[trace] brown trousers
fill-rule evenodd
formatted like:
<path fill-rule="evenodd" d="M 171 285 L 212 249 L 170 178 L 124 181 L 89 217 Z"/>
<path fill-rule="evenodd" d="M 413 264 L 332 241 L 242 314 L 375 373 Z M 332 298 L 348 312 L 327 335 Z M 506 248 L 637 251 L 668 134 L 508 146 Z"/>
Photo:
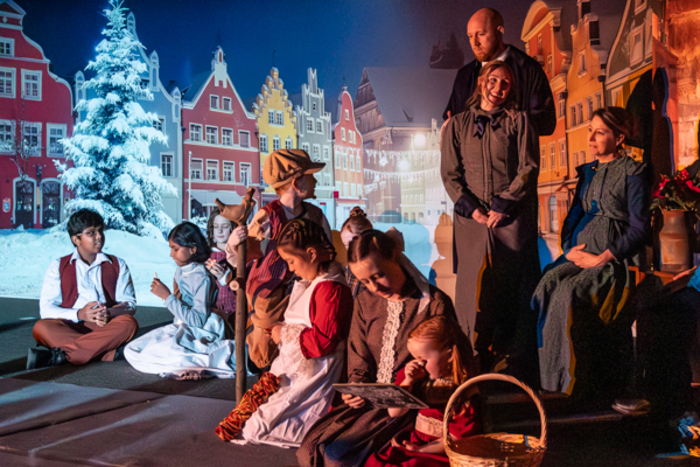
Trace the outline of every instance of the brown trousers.
<path fill-rule="evenodd" d="M 68 361 L 75 365 L 82 365 L 98 357 L 103 361 L 113 361 L 118 347 L 127 342 L 134 336 L 138 329 L 138 324 L 135 318 L 129 315 L 120 315 L 113 318 L 103 327 L 91 322 L 74 322 L 62 319 L 40 319 L 33 328 L 34 339 L 39 343 L 49 348 L 57 347 L 63 350 Z"/>
<path fill-rule="evenodd" d="M 250 318 L 253 327 L 247 336 L 246 341 L 250 358 L 257 367 L 262 368 L 269 366 L 276 357 L 278 352 L 277 346 L 272 339 L 267 330 L 276 323 L 284 320 L 284 313 L 287 307 L 289 296 L 285 296 L 285 291 L 288 284 L 283 285 L 272 291 L 267 298 L 256 298 L 254 308 L 248 299 L 249 310 L 253 311 Z"/>

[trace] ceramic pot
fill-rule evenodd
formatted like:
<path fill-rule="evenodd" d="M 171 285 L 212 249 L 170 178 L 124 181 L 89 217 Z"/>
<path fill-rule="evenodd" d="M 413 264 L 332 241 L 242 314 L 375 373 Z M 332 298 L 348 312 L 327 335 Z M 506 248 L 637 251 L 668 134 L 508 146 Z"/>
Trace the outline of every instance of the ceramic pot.
<path fill-rule="evenodd" d="M 663 226 L 659 234 L 661 271 L 676 273 L 684 271 L 691 267 L 691 256 L 690 252 L 688 228 L 686 222 L 686 215 L 687 211 L 681 210 L 663 210 Z"/>

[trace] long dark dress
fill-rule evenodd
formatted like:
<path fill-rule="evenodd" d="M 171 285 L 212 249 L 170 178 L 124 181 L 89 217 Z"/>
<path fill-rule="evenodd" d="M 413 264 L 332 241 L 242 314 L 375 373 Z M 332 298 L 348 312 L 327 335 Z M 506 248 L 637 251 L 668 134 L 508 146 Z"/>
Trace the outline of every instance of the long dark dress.
<path fill-rule="evenodd" d="M 441 174 L 446 191 L 455 204 L 454 227 L 455 270 L 457 274 L 455 298 L 457 316 L 464 332 L 469 335 L 476 350 L 483 355 L 490 347 L 498 353 L 507 354 L 513 350 L 517 327 L 527 326 L 522 322 L 530 316 L 530 298 L 540 278 L 540 270 L 537 243 L 537 194 L 538 160 L 537 139 L 525 112 L 508 112 L 501 109 L 487 113 L 473 106 L 449 120 L 441 145 Z M 472 218 L 472 213 L 479 208 L 507 214 L 507 218 L 496 227 L 490 229 Z M 536 362 L 535 324 L 533 319 L 529 325 L 532 357 Z"/>
<path fill-rule="evenodd" d="M 571 394 L 578 379 L 584 385 L 581 390 L 595 387 L 610 388 L 619 383 L 616 379 L 622 374 L 615 369 L 625 358 L 625 345 L 630 332 L 631 319 L 627 315 L 625 307 L 629 300 L 630 277 L 628 267 L 643 245 L 649 218 L 648 207 L 649 190 L 645 180 L 645 165 L 626 156 L 601 165 L 596 161 L 577 167 L 579 178 L 573 203 L 562 228 L 561 237 L 564 254 L 552 264 L 538 285 L 532 300 L 532 309 L 539 313 L 538 336 L 541 386 L 547 390 Z M 584 251 L 599 255 L 608 249 L 616 259 L 603 266 L 583 269 L 568 261 L 564 256 L 573 246 L 586 244 Z"/>
<path fill-rule="evenodd" d="M 408 334 L 422 322 L 430 317 L 443 314 L 451 318 L 456 319 L 451 299 L 437 288 L 430 286 L 431 301 L 424 310 L 419 310 L 421 294 L 413 281 L 408 279 L 404 295 L 409 297 L 402 302 L 390 302 L 365 290 L 356 297 L 347 350 L 348 366 L 348 381 L 352 383 L 369 382 L 393 382 L 399 372 L 412 358 L 407 349 Z M 390 418 L 386 409 L 374 409 L 368 404 L 356 410 L 344 404 L 335 408 L 315 424 L 307 434 L 297 452 L 297 458 L 301 467 L 315 466 L 352 467 L 362 465 L 370 454 L 377 451 L 396 434 L 411 424 L 416 414 L 409 413 L 401 417 Z"/>

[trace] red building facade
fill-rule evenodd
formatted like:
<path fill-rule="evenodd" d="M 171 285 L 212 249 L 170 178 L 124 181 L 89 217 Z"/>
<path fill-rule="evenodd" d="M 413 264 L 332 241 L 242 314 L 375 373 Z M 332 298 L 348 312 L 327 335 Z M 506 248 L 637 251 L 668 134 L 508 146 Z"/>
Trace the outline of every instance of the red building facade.
<path fill-rule="evenodd" d="M 63 146 L 60 140 L 71 136 L 73 128 L 72 107 L 72 93 L 69 83 L 50 72 L 50 62 L 44 55 L 42 48 L 24 35 L 22 24 L 26 12 L 11 0 L 0 3 L 0 201 L 2 209 L 0 213 L 0 229 L 22 226 L 26 228 L 49 228 L 62 221 L 64 217 L 63 206 L 68 193 L 59 179 L 54 160 L 64 161 L 65 155 Z"/>
<path fill-rule="evenodd" d="M 335 190 L 337 194 L 336 213 L 336 224 L 335 228 L 339 229 L 344 221 L 348 218 L 351 210 L 355 206 L 360 206 L 366 211 L 366 199 L 364 195 L 363 168 L 363 138 L 358 129 L 356 123 L 352 98 L 344 85 L 338 98 L 337 122 L 334 128 L 334 173 L 336 186 Z"/>
<path fill-rule="evenodd" d="M 211 72 L 197 76 L 185 93 L 182 106 L 183 144 L 183 219 L 190 219 L 196 216 L 208 216 L 216 198 L 227 204 L 239 204 L 248 186 L 259 188 L 260 182 L 260 168 L 255 117 L 247 112 L 228 74 L 223 50 L 219 47 L 214 53 Z M 256 199 L 260 206 L 260 194 L 256 191 Z"/>

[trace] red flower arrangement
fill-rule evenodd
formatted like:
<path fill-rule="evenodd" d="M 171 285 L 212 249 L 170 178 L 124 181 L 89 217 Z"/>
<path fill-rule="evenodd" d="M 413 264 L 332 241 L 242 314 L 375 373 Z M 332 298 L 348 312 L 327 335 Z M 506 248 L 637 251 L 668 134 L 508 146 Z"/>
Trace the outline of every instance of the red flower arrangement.
<path fill-rule="evenodd" d="M 652 198 L 651 209 L 657 209 L 695 211 L 697 214 L 700 209 L 700 171 L 692 170 L 693 176 L 687 169 L 683 169 L 676 172 L 672 178 L 664 176 L 656 189 L 652 193 Z"/>

